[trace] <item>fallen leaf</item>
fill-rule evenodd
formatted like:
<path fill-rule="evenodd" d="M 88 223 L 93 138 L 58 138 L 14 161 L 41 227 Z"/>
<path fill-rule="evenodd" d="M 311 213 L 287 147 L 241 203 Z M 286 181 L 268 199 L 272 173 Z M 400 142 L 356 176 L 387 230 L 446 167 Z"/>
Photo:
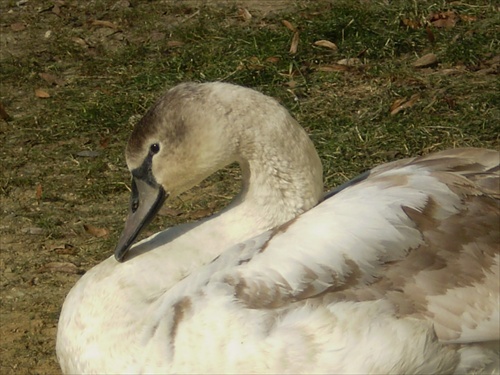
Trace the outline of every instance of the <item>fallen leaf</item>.
<path fill-rule="evenodd" d="M 421 23 L 417 20 L 410 19 L 406 18 L 405 18 L 401 20 L 402 24 L 412 29 L 417 29 L 421 27 Z"/>
<path fill-rule="evenodd" d="M 79 37 L 73 37 L 72 40 L 75 43 L 83 47 L 88 48 L 89 46 L 85 40 Z"/>
<path fill-rule="evenodd" d="M 65 243 L 66 244 L 60 245 L 56 245 L 49 248 L 49 252 L 54 252 L 58 254 L 60 254 L 73 255 L 77 253 L 77 251 L 75 247 L 73 245 Z"/>
<path fill-rule="evenodd" d="M 447 12 L 432 13 L 430 14 L 429 19 L 429 20 L 432 24 L 434 26 L 438 28 L 450 28 L 454 27 L 457 21 L 457 14 L 453 11 L 445 11 Z"/>
<path fill-rule="evenodd" d="M 430 53 L 421 57 L 414 62 L 413 65 L 416 68 L 423 68 L 430 67 L 436 65 L 437 65 L 438 61 L 437 57 L 434 53 Z"/>
<path fill-rule="evenodd" d="M 290 22 L 286 20 L 282 20 L 282 24 L 291 31 L 294 32 L 296 31 L 296 29 Z"/>
<path fill-rule="evenodd" d="M 317 69 L 318 71 L 327 72 L 337 72 L 346 71 L 350 70 L 350 67 L 346 65 L 334 64 L 331 64 L 327 65 L 323 65 L 318 67 Z"/>
<path fill-rule="evenodd" d="M 113 29 L 118 29 L 118 26 L 112 22 L 111 21 L 101 20 L 93 20 L 91 24 L 92 26 L 101 27 L 105 27 Z"/>
<path fill-rule="evenodd" d="M 435 42 L 435 38 L 434 34 L 432 30 L 429 26 L 428 24 L 426 27 L 426 33 L 428 38 L 431 43 L 433 43 Z"/>
<path fill-rule="evenodd" d="M 38 270 L 39 273 L 55 272 L 59 272 L 71 274 L 81 274 L 85 273 L 85 271 L 79 268 L 74 264 L 70 262 L 49 262 L 39 269 Z"/>
<path fill-rule="evenodd" d="M 269 57 L 264 61 L 271 63 L 276 63 L 280 61 L 280 58 L 275 56 L 271 56 L 273 57 Z"/>
<path fill-rule="evenodd" d="M 41 78 L 45 81 L 50 84 L 54 84 L 59 86 L 63 86 L 65 84 L 65 80 L 53 74 L 49 73 L 39 73 L 40 78 Z"/>
<path fill-rule="evenodd" d="M 109 234 L 109 230 L 105 228 L 100 228 L 87 224 L 83 224 L 84 230 L 91 235 L 98 238 L 107 237 Z"/>
<path fill-rule="evenodd" d="M 8 121 L 11 120 L 11 116 L 7 113 L 3 105 L 4 104 L 0 102 L 0 116 L 4 121 Z"/>
<path fill-rule="evenodd" d="M 51 12 L 57 15 L 60 15 L 61 11 L 59 6 L 58 4 L 54 4 L 54 6 L 53 6 L 51 11 L 53 11 Z"/>
<path fill-rule="evenodd" d="M 85 151 L 81 151 L 75 154 L 78 156 L 83 157 L 96 157 L 100 155 L 101 153 L 100 151 L 84 150 Z"/>
<path fill-rule="evenodd" d="M 46 91 L 42 89 L 35 89 L 35 96 L 39 98 L 44 98 L 42 99 L 49 98 L 50 96 L 50 94 Z"/>
<path fill-rule="evenodd" d="M 475 74 L 477 74 L 481 75 L 481 74 L 485 75 L 490 74 L 494 75 L 498 75 L 500 71 L 500 66 L 498 65 L 497 65 L 490 67 L 481 69 L 476 71 Z"/>
<path fill-rule="evenodd" d="M 169 41 L 166 43 L 168 47 L 179 47 L 184 45 L 186 43 L 179 41 Z"/>
<path fill-rule="evenodd" d="M 39 182 L 39 184 L 37 184 L 36 189 L 36 199 L 39 200 L 42 198 L 42 186 Z"/>
<path fill-rule="evenodd" d="M 477 20 L 477 17 L 476 16 L 466 15 L 461 15 L 459 16 L 462 21 L 467 22 L 472 22 Z"/>
<path fill-rule="evenodd" d="M 407 108 L 409 108 L 413 106 L 418 100 L 420 98 L 420 94 L 415 94 L 411 96 L 409 100 L 406 100 L 406 98 L 402 98 L 395 100 L 390 109 L 390 115 L 394 115 Z"/>
<path fill-rule="evenodd" d="M 203 209 L 195 211 L 188 213 L 187 218 L 191 219 L 192 220 L 197 220 L 211 215 L 213 212 L 212 210 L 207 208 L 208 209 Z"/>
<path fill-rule="evenodd" d="M 455 68 L 443 69 L 438 71 L 437 73 L 439 74 L 451 76 L 452 75 L 456 75 L 463 74 L 465 70 L 457 68 L 453 67 Z"/>
<path fill-rule="evenodd" d="M 44 233 L 43 228 L 37 227 L 27 227 L 29 228 L 24 228 L 20 231 L 23 233 L 33 235 L 39 235 Z"/>
<path fill-rule="evenodd" d="M 130 2 L 127 0 L 119 0 L 118 2 L 113 5 L 111 9 L 114 10 L 118 8 L 126 8 L 130 7 Z"/>
<path fill-rule="evenodd" d="M 108 137 L 101 137 L 99 141 L 99 144 L 101 148 L 107 148 L 109 144 L 110 138 Z"/>
<path fill-rule="evenodd" d="M 394 111 L 401 107 L 402 104 L 406 102 L 406 97 L 402 98 L 400 98 L 395 100 L 391 106 L 390 108 L 390 112 L 392 115 Z"/>
<path fill-rule="evenodd" d="M 337 45 L 327 40 L 319 40 L 315 42 L 314 41 L 314 45 L 327 48 L 334 50 L 338 50 L 338 49 Z"/>
<path fill-rule="evenodd" d="M 404 104 L 405 108 L 409 108 L 413 106 L 419 99 L 420 98 L 420 94 L 416 93 L 418 94 L 413 94 L 408 101 Z"/>
<path fill-rule="evenodd" d="M 159 214 L 161 216 L 167 216 L 176 217 L 182 215 L 182 211 L 178 210 L 165 206 L 163 206 L 159 211 L 158 215 Z"/>
<path fill-rule="evenodd" d="M 247 21 L 251 20 L 252 16 L 250 12 L 245 8 L 239 8 L 238 10 L 238 14 L 240 18 L 241 18 L 245 21 Z"/>
<path fill-rule="evenodd" d="M 358 58 L 349 58 L 345 59 L 342 59 L 338 61 L 337 62 L 338 65 L 354 66 L 358 66 L 362 65 L 362 61 Z"/>
<path fill-rule="evenodd" d="M 297 31 L 295 31 L 293 35 L 291 44 L 289 52 L 290 54 L 294 54 L 297 52 L 299 41 L 299 32 Z"/>
<path fill-rule="evenodd" d="M 22 23 L 18 22 L 20 23 L 14 23 L 10 25 L 12 31 L 13 31 L 17 32 L 22 31 L 26 29 L 26 25 Z"/>

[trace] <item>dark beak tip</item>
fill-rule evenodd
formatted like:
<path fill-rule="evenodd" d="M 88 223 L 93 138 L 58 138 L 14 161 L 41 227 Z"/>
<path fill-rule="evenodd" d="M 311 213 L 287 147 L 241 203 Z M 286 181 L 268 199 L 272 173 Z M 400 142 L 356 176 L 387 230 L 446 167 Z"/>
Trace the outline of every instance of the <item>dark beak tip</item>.
<path fill-rule="evenodd" d="M 114 259 L 120 263 L 123 263 L 124 259 L 124 253 L 123 255 L 118 253 L 118 252 L 115 251 L 114 257 L 116 258 Z"/>
<path fill-rule="evenodd" d="M 138 207 L 134 210 L 131 208 L 123 229 L 114 252 L 115 259 L 119 262 L 124 262 L 127 254 L 140 233 L 149 223 L 154 218 L 168 196 L 164 189 L 160 185 L 153 186 L 141 181 L 137 181 L 137 190 L 133 191 L 132 202 L 135 198 L 138 202 Z"/>

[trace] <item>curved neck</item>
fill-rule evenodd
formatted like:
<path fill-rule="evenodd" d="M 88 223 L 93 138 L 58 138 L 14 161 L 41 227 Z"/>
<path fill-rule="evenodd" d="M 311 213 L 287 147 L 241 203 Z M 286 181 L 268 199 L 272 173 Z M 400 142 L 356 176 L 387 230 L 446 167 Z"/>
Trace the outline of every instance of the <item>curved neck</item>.
<path fill-rule="evenodd" d="M 229 208 L 242 205 L 246 206 L 253 218 L 258 218 L 265 224 L 263 230 L 269 229 L 285 222 L 308 210 L 317 204 L 323 195 L 323 183 L 322 164 L 313 144 L 305 131 L 289 113 L 286 109 L 273 99 L 253 91 L 243 98 L 247 101 L 246 106 L 233 102 L 237 100 L 233 97 L 230 104 L 240 110 L 228 113 L 225 117 L 226 121 L 223 127 L 227 140 L 224 144 L 237 144 L 232 152 L 233 156 L 239 164 L 242 172 L 242 189 Z"/>

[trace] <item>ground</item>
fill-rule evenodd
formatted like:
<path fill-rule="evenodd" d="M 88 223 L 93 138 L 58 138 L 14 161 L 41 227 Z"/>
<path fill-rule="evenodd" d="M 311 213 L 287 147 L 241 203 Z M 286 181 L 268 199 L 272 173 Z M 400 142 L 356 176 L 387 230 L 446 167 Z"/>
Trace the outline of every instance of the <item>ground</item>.
<path fill-rule="evenodd" d="M 500 108 L 498 90 L 500 9 L 491 2 L 412 2 L 247 0 L 235 1 L 57 0 L 0 1 L 1 29 L 0 61 L 1 217 L 0 365 L 2 374 L 51 374 L 59 372 L 54 350 L 58 316 L 66 294 L 86 270 L 111 255 L 127 211 L 129 176 L 122 153 L 133 125 L 164 88 L 188 80 L 203 81 L 222 80 L 253 87 L 280 100 L 306 128 L 317 147 L 324 164 L 326 190 L 380 162 L 447 148 L 468 146 L 498 148 Z M 167 205 L 146 235 L 166 226 L 207 216 L 226 204 L 238 188 L 239 171 L 233 165 Z"/>

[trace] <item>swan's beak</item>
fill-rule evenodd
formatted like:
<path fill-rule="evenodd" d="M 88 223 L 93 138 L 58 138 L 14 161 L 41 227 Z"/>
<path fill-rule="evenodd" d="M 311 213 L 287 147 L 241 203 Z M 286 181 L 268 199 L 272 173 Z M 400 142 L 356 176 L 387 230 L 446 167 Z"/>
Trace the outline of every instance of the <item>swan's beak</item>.
<path fill-rule="evenodd" d="M 162 206 L 168 196 L 162 186 L 154 181 L 148 181 L 134 177 L 132 178 L 132 193 L 130 203 L 129 215 L 126 220 L 125 226 L 120 237 L 114 254 L 117 261 L 121 262 L 141 231 L 150 223 Z"/>

